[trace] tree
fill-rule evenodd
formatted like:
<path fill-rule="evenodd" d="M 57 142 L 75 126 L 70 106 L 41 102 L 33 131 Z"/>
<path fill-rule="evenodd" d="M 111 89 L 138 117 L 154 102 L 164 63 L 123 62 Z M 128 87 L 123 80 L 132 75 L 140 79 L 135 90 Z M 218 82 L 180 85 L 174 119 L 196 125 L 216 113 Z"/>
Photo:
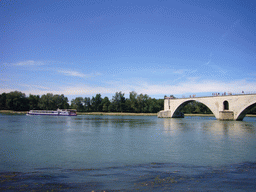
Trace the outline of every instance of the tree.
<path fill-rule="evenodd" d="M 163 99 L 161 100 L 163 101 L 159 102 L 160 101 L 154 98 L 152 99 L 153 98 L 149 98 L 148 101 L 148 112 L 151 113 L 156 113 L 163 109 L 163 105 L 164 103 Z"/>
<path fill-rule="evenodd" d="M 102 110 L 103 112 L 107 112 L 108 110 L 108 108 L 111 102 L 109 101 L 108 97 L 105 97 L 102 101 L 101 106 L 102 104 Z"/>
<path fill-rule="evenodd" d="M 35 109 L 39 109 L 39 105 L 38 107 L 39 103 L 40 97 L 39 95 L 32 95 L 30 94 L 28 98 L 29 104 L 29 108 L 30 110 Z"/>
<path fill-rule="evenodd" d="M 68 109 L 69 107 L 68 100 L 67 96 L 66 98 L 63 94 L 61 95 L 54 95 L 52 99 L 53 99 L 54 104 L 56 108 L 63 109 Z"/>
<path fill-rule="evenodd" d="M 56 110 L 57 108 L 57 107 L 54 103 L 53 98 L 53 94 L 51 93 L 47 93 L 45 96 L 45 94 L 41 96 L 40 101 L 39 99 L 39 104 L 38 104 L 40 108 L 40 109 L 49 110 Z"/>
<path fill-rule="evenodd" d="M 139 94 L 141 95 L 137 96 L 138 104 L 138 112 L 144 113 L 148 111 L 148 106 L 147 102 L 149 98 L 147 94 L 143 95 L 144 94 Z"/>
<path fill-rule="evenodd" d="M 195 105 L 196 105 L 194 101 L 190 102 L 184 106 L 181 110 L 182 113 L 188 114 L 192 114 L 195 110 L 196 109 Z"/>
<path fill-rule="evenodd" d="M 96 96 L 94 97 L 92 97 L 92 107 L 93 111 L 97 112 L 101 112 L 102 110 L 102 104 L 101 106 L 102 102 L 102 99 L 101 94 L 96 94 Z"/>
<path fill-rule="evenodd" d="M 187 114 L 199 113 L 210 114 L 212 113 L 210 109 L 205 105 L 199 102 L 193 101 L 191 102 L 190 102 L 181 109 L 181 112 Z"/>
<path fill-rule="evenodd" d="M 156 102 L 157 110 L 156 108 L 157 111 L 155 112 L 158 112 L 164 109 L 164 99 L 158 99 Z"/>
<path fill-rule="evenodd" d="M 137 95 L 137 93 L 133 91 L 131 93 L 130 91 L 129 99 L 126 99 L 125 106 L 126 104 L 126 110 L 130 112 L 135 112 L 135 113 L 140 112 L 149 113 L 147 112 L 153 113 L 160 112 L 158 111 L 163 110 L 164 106 L 164 99 L 153 99 L 146 94 L 144 96 L 143 94 Z"/>
<path fill-rule="evenodd" d="M 29 99 L 27 99 L 25 94 L 17 91 L 13 91 L 15 92 L 11 92 L 6 95 L 6 105 L 8 109 L 18 111 L 25 111 L 29 109 L 28 100 Z"/>
<path fill-rule="evenodd" d="M 111 102 L 110 105 L 108 107 L 108 111 L 110 112 L 114 112 L 115 110 L 114 111 L 114 106 Z"/>
<path fill-rule="evenodd" d="M 77 97 L 74 99 L 72 99 L 71 104 L 71 108 L 75 109 L 79 112 L 85 111 L 84 110 L 84 104 L 83 106 L 84 99 L 81 97 Z"/>
<path fill-rule="evenodd" d="M 250 109 L 248 113 L 251 114 L 256 114 L 256 106 L 254 106 L 251 110 Z"/>
<path fill-rule="evenodd" d="M 208 114 L 212 114 L 211 110 L 205 105 L 203 103 L 197 102 L 196 103 L 199 109 L 198 112 L 201 113 Z"/>
<path fill-rule="evenodd" d="M 125 100 L 126 100 L 124 96 L 124 92 L 123 94 L 120 90 L 120 92 L 116 92 L 114 96 L 112 98 L 112 102 L 114 111 L 118 112 L 122 112 L 125 111 Z"/>
<path fill-rule="evenodd" d="M 84 111 L 87 111 L 88 112 L 92 110 L 91 101 L 90 97 L 85 97 L 84 100 Z"/>
<path fill-rule="evenodd" d="M 125 104 L 125 108 L 127 112 L 133 112 L 133 108 L 131 106 L 131 100 L 130 99 L 126 99 Z"/>
<path fill-rule="evenodd" d="M 133 91 L 129 93 L 131 94 L 129 96 L 130 104 L 130 105 L 132 112 L 138 112 L 138 106 L 137 93 Z"/>
<path fill-rule="evenodd" d="M 39 101 L 38 105 L 40 109 L 49 110 L 55 110 L 59 108 L 62 109 L 69 109 L 68 98 L 63 95 L 57 95 L 59 94 L 54 95 L 51 93 L 47 93 L 46 95 L 42 95 L 42 96 L 39 100 Z"/>
<path fill-rule="evenodd" d="M 2 93 L 0 96 L 0 109 L 2 110 L 7 109 L 6 103 L 6 99 L 7 95 L 6 93 Z"/>

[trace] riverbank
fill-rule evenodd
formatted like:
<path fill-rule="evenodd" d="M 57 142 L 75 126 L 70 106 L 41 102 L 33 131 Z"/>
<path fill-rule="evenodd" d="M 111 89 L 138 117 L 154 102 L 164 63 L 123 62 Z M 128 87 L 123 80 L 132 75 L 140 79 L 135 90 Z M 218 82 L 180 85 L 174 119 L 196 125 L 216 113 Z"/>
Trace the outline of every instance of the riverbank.
<path fill-rule="evenodd" d="M 3 114 L 7 114 L 11 115 L 18 114 L 22 115 L 27 114 L 28 111 L 20 111 L 6 110 L 0 110 L 0 113 Z"/>
<path fill-rule="evenodd" d="M 117 112 L 77 112 L 77 115 L 103 115 L 120 116 L 157 116 L 157 113 L 135 113 Z M 22 115 L 27 114 L 28 111 L 22 111 L 4 110 L 0 110 L 0 113 L 5 114 L 13 115 L 16 114 Z M 186 116 L 215 116 L 212 114 L 183 114 Z M 256 117 L 256 115 L 252 114 L 248 114 L 245 116 L 250 117 Z"/>
<path fill-rule="evenodd" d="M 107 115 L 122 116 L 157 116 L 157 113 L 134 113 L 118 112 L 77 112 L 77 115 Z"/>

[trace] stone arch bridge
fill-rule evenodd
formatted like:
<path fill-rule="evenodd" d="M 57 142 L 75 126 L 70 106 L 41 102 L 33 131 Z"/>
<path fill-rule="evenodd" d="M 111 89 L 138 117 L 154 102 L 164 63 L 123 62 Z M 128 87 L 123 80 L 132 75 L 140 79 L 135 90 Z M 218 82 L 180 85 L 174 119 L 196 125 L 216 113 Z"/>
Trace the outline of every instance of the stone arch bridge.
<path fill-rule="evenodd" d="M 221 96 L 201 97 L 189 98 L 173 99 L 175 98 L 166 97 L 164 101 L 164 110 L 158 113 L 158 117 L 167 118 L 177 118 L 184 117 L 184 116 L 180 111 L 182 108 L 190 102 L 195 101 L 199 102 L 207 106 L 212 112 L 217 119 L 222 120 L 243 120 L 249 110 L 256 106 L 256 94 L 244 94 L 242 95 L 231 95 Z"/>

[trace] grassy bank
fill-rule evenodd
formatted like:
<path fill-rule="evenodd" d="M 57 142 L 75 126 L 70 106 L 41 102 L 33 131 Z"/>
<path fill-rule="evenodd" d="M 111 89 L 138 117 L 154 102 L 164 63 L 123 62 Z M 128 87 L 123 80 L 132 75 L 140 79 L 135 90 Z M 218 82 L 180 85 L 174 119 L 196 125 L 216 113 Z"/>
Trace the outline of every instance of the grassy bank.
<path fill-rule="evenodd" d="M 10 115 L 15 114 L 19 114 L 24 115 L 22 114 L 27 114 L 27 111 L 20 111 L 6 110 L 0 110 L 0 113 L 5 114 L 9 114 Z"/>
<path fill-rule="evenodd" d="M 108 115 L 123 116 L 157 116 L 157 113 L 134 113 L 118 112 L 77 112 L 77 115 Z"/>
<path fill-rule="evenodd" d="M 108 115 L 125 116 L 155 116 L 158 114 L 156 113 L 130 113 L 114 112 L 77 112 L 77 115 Z M 8 115 L 17 114 L 27 114 L 28 111 L 21 111 L 5 110 L 0 110 L 0 113 L 3 114 L 10 114 Z"/>
<path fill-rule="evenodd" d="M 77 112 L 77 115 L 105 115 L 122 116 L 157 116 L 157 113 L 135 113 L 117 112 Z M 0 110 L 1 115 L 2 114 L 6 114 L 11 115 L 18 114 L 22 115 L 27 114 L 27 111 L 22 111 L 4 110 Z M 183 114 L 186 116 L 215 116 L 212 114 Z M 256 114 L 248 114 L 245 116 L 252 117 L 256 117 Z"/>
<path fill-rule="evenodd" d="M 213 116 L 214 118 L 214 115 L 212 114 L 184 114 L 184 116 L 211 116 L 209 117 Z"/>

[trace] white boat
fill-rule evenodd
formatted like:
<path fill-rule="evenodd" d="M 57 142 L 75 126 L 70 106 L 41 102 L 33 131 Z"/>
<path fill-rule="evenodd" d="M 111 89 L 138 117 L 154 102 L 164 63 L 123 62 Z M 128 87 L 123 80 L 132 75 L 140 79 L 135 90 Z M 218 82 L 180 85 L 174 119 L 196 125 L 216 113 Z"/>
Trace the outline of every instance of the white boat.
<path fill-rule="evenodd" d="M 56 109 L 58 110 L 53 111 L 55 110 L 31 110 L 26 114 L 29 115 L 43 115 L 58 116 L 76 116 L 77 114 L 76 115 L 76 110 L 70 109 Z"/>

